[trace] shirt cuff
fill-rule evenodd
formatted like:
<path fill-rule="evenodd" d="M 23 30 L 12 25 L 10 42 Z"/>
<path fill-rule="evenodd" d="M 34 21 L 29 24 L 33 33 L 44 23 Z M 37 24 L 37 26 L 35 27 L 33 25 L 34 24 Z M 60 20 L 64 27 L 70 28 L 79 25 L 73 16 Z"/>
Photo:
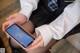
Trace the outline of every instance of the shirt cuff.
<path fill-rule="evenodd" d="M 44 25 L 35 29 L 37 35 L 39 35 L 39 32 L 41 34 L 43 38 L 44 46 L 45 46 L 49 43 L 52 38 L 52 32 L 50 30 L 48 25 Z"/>
<path fill-rule="evenodd" d="M 18 12 L 26 16 L 28 19 L 28 21 L 30 17 L 33 10 L 33 9 L 32 5 L 28 4 L 26 6 L 28 7 L 25 7 L 21 8 L 20 12 Z"/>

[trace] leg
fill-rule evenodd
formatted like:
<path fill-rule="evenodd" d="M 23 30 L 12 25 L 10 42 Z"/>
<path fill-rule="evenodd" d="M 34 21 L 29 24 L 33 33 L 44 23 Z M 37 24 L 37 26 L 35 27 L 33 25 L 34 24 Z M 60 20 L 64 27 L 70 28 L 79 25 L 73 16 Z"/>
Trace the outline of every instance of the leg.
<path fill-rule="evenodd" d="M 35 25 L 30 21 L 27 22 L 21 25 L 22 28 L 26 31 L 27 31 L 32 34 L 33 33 L 35 29 Z"/>

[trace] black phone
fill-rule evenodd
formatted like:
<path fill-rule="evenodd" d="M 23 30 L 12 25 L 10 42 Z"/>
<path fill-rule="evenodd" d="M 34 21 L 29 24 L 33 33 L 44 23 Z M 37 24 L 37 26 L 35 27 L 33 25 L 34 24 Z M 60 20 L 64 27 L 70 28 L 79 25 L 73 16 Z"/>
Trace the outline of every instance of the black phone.
<path fill-rule="evenodd" d="M 21 45 L 25 48 L 29 46 L 35 39 L 31 34 L 27 32 L 17 24 L 14 24 L 12 25 L 6 29 L 6 32 L 15 40 Z"/>

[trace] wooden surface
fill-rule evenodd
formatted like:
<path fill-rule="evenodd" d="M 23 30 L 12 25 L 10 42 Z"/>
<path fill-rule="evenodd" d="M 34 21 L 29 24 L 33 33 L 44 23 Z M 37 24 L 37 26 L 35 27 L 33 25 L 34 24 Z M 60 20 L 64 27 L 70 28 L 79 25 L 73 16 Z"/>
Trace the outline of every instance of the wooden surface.
<path fill-rule="evenodd" d="M 3 27 L 1 27 L 3 23 L 4 21 L 5 23 L 5 18 L 6 18 L 10 15 L 19 11 L 20 9 L 20 4 L 19 0 L 0 0 L 0 46 L 4 47 L 5 47 L 6 51 L 6 53 L 11 53 L 11 49 L 9 45 L 8 40 L 4 32 L 2 32 L 1 28 Z M 1 41 L 2 41 L 2 42 L 1 43 Z M 2 45 L 3 45 L 4 46 L 2 46 Z"/>
<path fill-rule="evenodd" d="M 20 9 L 20 7 L 19 0 L 0 0 L 0 27 L 1 25 L 5 20 L 4 19 L 9 16 L 9 15 L 19 11 Z"/>
<path fill-rule="evenodd" d="M 51 53 L 80 53 L 80 51 L 78 50 L 65 39 L 62 39 L 54 45 L 50 50 Z"/>

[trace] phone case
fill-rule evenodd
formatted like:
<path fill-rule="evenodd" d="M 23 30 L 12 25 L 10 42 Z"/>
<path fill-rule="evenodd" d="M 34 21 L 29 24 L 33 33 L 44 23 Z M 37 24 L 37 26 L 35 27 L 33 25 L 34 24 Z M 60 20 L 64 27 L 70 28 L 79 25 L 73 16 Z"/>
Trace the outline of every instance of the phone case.
<path fill-rule="evenodd" d="M 29 32 L 27 32 L 22 28 L 18 25 L 17 24 L 13 24 L 13 25 L 7 28 L 6 31 L 14 41 L 18 43 L 23 49 L 27 48 L 35 39 Z"/>

